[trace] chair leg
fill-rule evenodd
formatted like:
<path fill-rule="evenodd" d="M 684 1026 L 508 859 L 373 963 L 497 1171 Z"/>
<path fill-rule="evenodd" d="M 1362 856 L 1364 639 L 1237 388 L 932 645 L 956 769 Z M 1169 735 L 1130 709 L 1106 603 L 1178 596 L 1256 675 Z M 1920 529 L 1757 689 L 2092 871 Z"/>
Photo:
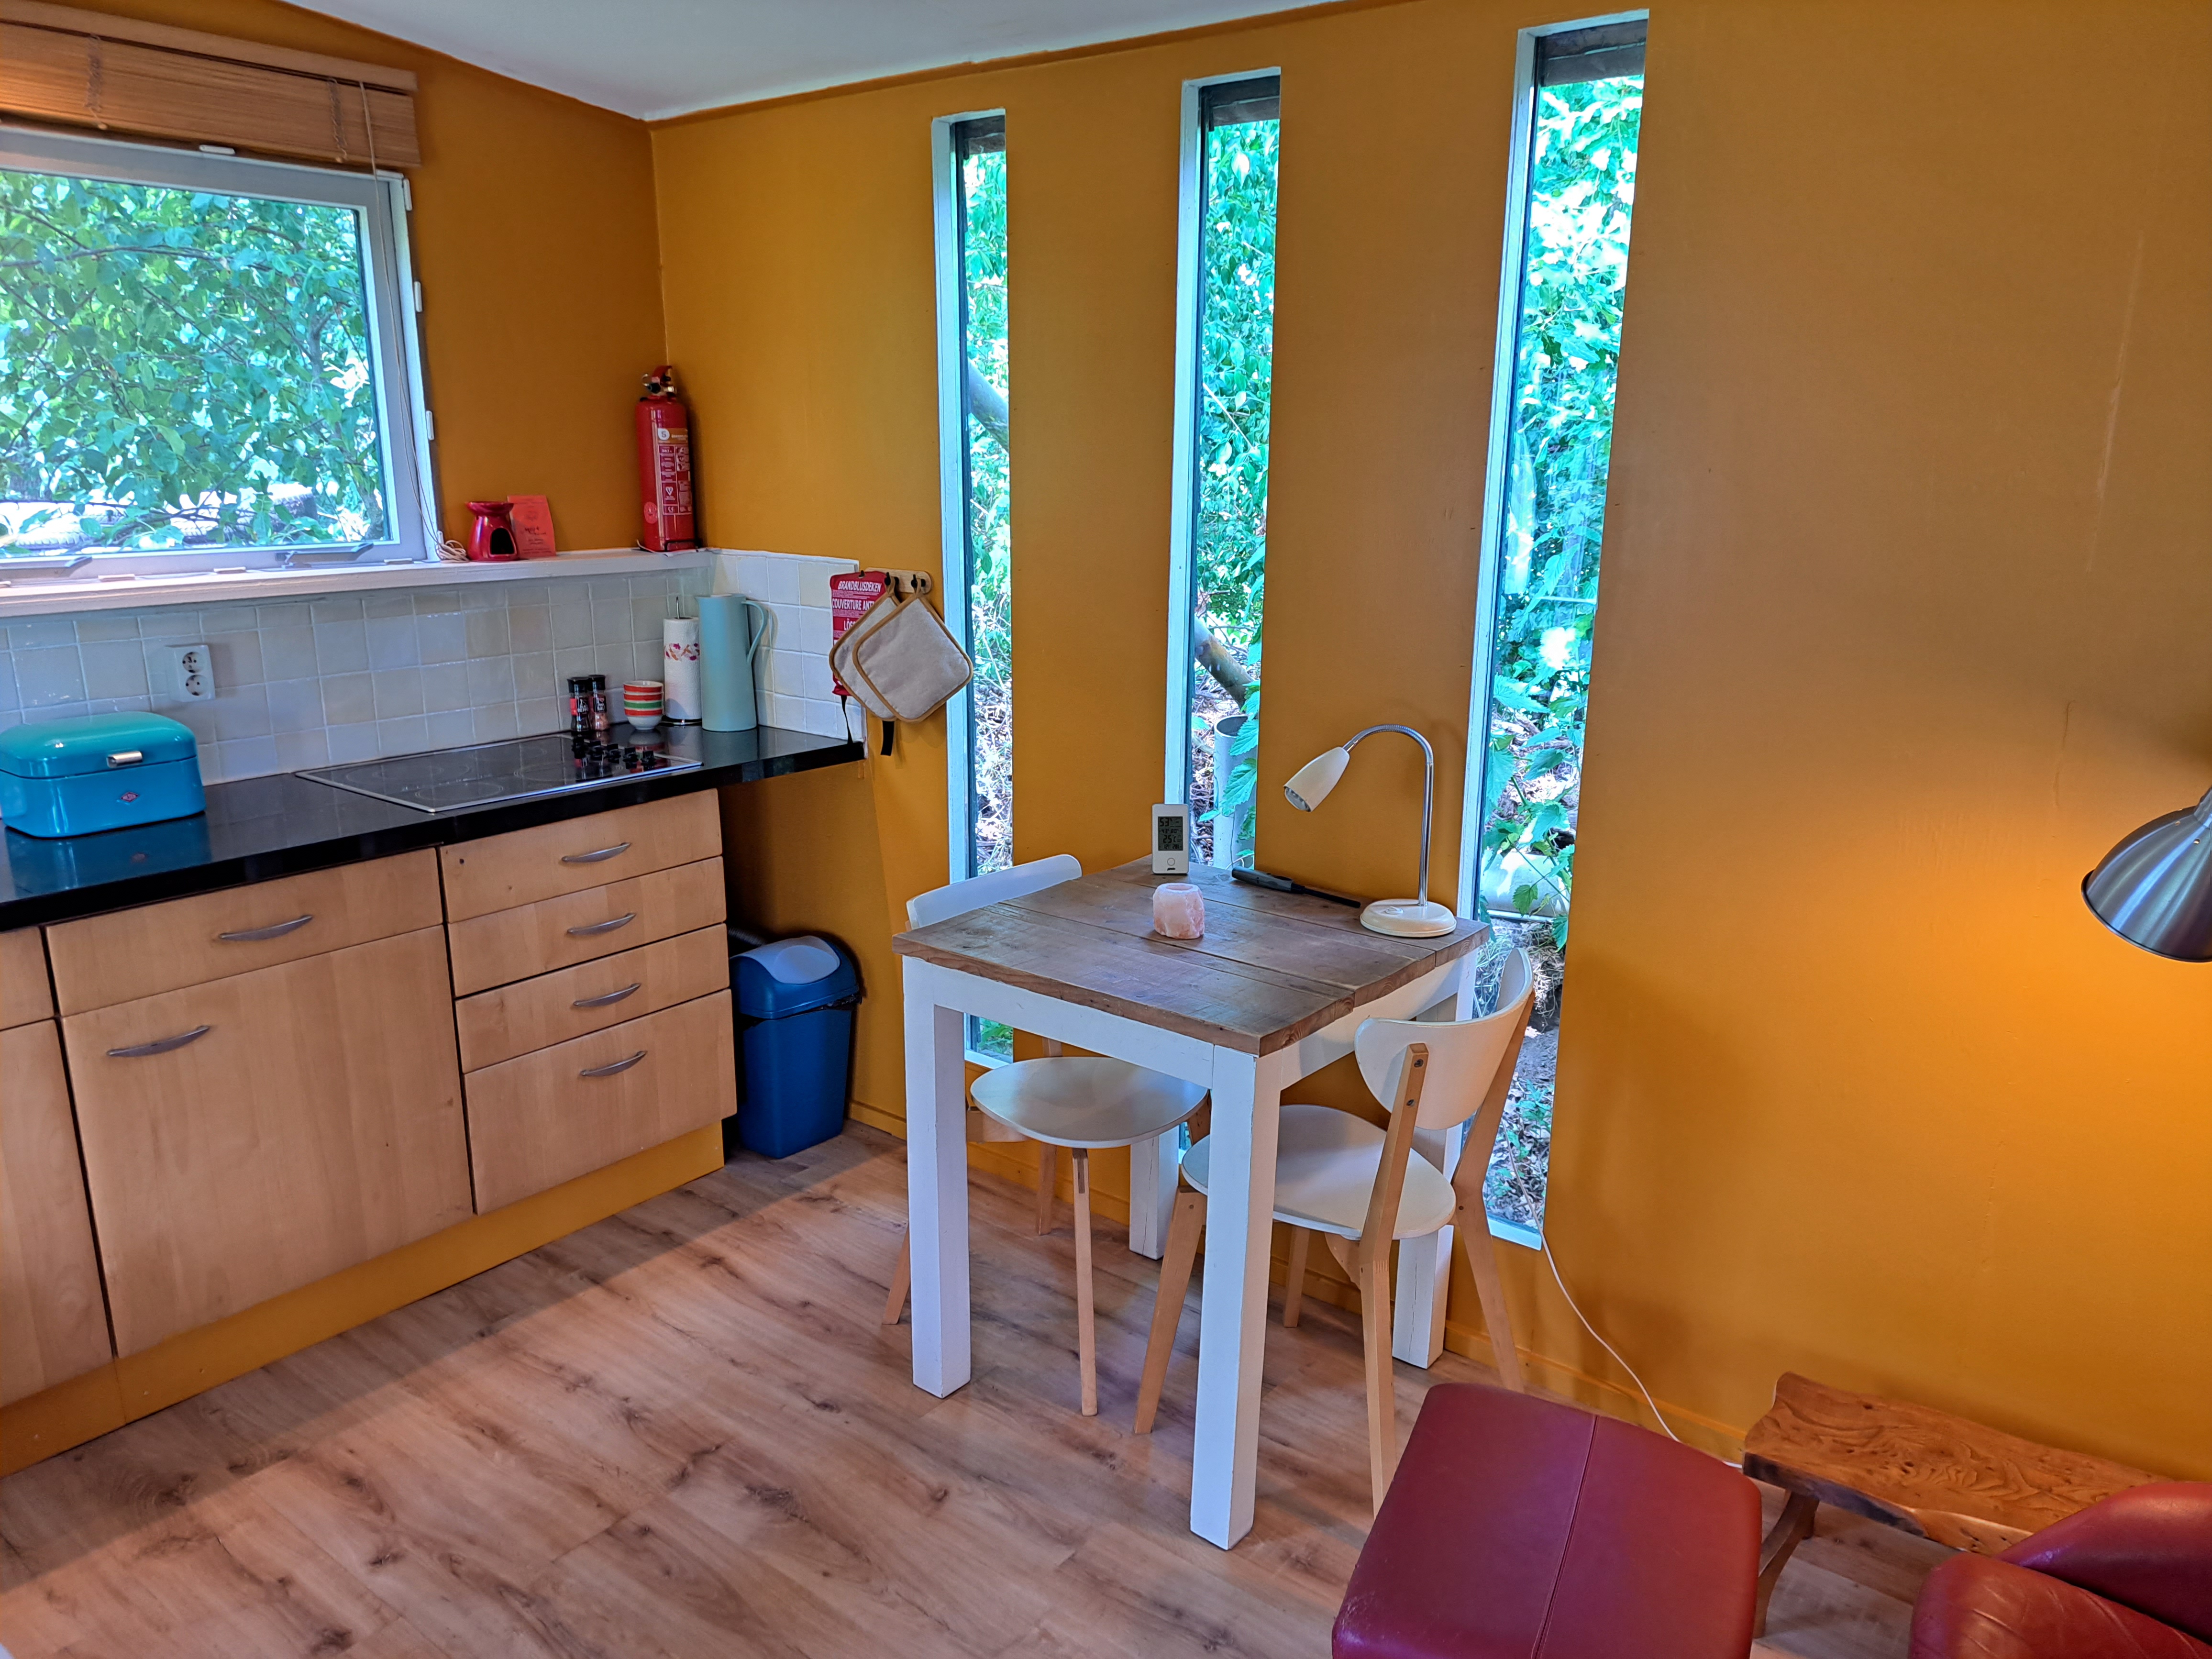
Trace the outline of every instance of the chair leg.
<path fill-rule="evenodd" d="M 1504 1388 L 1517 1392 L 1525 1391 L 1525 1382 L 1511 1328 L 1510 1319 L 1486 1215 L 1478 1206 L 1462 1205 L 1455 1216 L 1455 1233 L 1475 1283 L 1493 1353 L 1493 1364 Z"/>
<path fill-rule="evenodd" d="M 1206 1200 L 1202 1194 L 1184 1189 L 1176 1194 L 1163 1258 L 1133 1431 L 1139 1435 L 1151 1432 L 1204 1224 Z"/>
<path fill-rule="evenodd" d="M 1817 1500 L 1802 1492 L 1790 1492 L 1776 1522 L 1762 1541 L 1755 1595 L 1753 1632 L 1754 1641 L 1765 1635 L 1771 1598 L 1784 1566 L 1798 1545 L 1814 1534 Z"/>
<path fill-rule="evenodd" d="M 1054 1228 L 1059 1148 L 1050 1144 L 1039 1143 L 1036 1206 L 1036 1231 L 1039 1237 L 1049 1233 Z"/>
<path fill-rule="evenodd" d="M 1388 1244 L 1360 1261 L 1358 1279 L 1361 1302 L 1373 1506 L 1378 1513 L 1396 1463 L 1395 1423 L 1395 1376 L 1391 1353 L 1391 1284 Z"/>
<path fill-rule="evenodd" d="M 892 1273 L 882 1320 L 883 1325 L 894 1326 L 900 1323 L 909 1292 L 911 1276 L 911 1237 L 901 1246 Z"/>
<path fill-rule="evenodd" d="M 1081 1413 L 1086 1417 L 1097 1415 L 1095 1313 L 1091 1240 L 1091 1215 L 1089 1152 L 1085 1148 L 1072 1149 L 1078 1285 L 1079 1356 L 1081 1376 Z"/>
<path fill-rule="evenodd" d="M 1293 1226 L 1286 1274 L 1282 1322 L 1286 1329 L 1298 1327 L 1302 1313 L 1302 1299 L 1312 1233 L 1305 1228 Z"/>

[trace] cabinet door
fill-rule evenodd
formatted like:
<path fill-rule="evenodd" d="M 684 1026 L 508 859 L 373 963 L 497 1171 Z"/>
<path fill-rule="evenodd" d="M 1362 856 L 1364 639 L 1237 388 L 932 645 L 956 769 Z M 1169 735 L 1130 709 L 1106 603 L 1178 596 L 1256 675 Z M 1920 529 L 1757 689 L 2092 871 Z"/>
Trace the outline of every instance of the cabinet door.
<path fill-rule="evenodd" d="M 0 1029 L 51 1018 L 54 1011 L 49 988 L 45 951 L 36 927 L 0 933 Z"/>
<path fill-rule="evenodd" d="M 477 1208 L 488 1212 L 722 1119 L 737 1109 L 731 993 L 723 991 L 469 1073 L 467 1085 Z"/>
<path fill-rule="evenodd" d="M 464 1220 L 471 1210 L 467 1157 L 442 929 L 428 928 L 64 1018 L 63 1026 L 118 1352 L 129 1354 Z"/>
<path fill-rule="evenodd" d="M 0 1405 L 12 1402 L 104 1364 L 112 1356 L 58 1033 L 52 1022 L 40 1022 L 0 1032 L 0 1092 L 6 1099 L 0 1118 Z"/>

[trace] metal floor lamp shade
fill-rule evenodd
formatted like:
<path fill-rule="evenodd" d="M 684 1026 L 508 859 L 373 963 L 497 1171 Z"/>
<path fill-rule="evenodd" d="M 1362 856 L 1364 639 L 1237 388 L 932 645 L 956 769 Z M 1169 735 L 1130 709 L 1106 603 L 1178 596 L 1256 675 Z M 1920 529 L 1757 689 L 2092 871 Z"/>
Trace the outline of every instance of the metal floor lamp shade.
<path fill-rule="evenodd" d="M 2212 963 L 2212 791 L 2194 807 L 2169 813 L 2140 828 L 2117 845 L 2083 881 L 2082 894 L 2094 913 L 2118 934 L 2142 948 L 2175 960 Z"/>

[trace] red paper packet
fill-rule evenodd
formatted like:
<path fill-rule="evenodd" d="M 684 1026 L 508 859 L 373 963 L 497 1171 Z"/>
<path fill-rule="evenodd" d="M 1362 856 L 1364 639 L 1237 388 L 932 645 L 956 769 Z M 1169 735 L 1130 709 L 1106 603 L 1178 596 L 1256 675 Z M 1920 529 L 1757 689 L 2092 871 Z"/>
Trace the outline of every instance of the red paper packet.
<path fill-rule="evenodd" d="M 832 575 L 829 580 L 832 620 L 832 645 L 873 607 L 890 586 L 890 575 L 883 570 Z M 848 689 L 832 677 L 836 696 L 850 696 Z"/>
<path fill-rule="evenodd" d="M 548 498 L 543 495 L 514 495 L 507 498 L 514 509 L 511 519 L 518 553 L 525 559 L 556 557 L 556 551 L 554 528 Z"/>

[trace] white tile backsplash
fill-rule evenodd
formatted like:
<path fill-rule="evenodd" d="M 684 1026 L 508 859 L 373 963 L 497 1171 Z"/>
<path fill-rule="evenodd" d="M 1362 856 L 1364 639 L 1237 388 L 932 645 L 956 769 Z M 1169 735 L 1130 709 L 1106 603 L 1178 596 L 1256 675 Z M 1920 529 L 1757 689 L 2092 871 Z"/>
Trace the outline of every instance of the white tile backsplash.
<path fill-rule="evenodd" d="M 856 571 L 861 567 L 849 560 L 759 551 L 719 552 L 715 562 L 714 592 L 741 594 L 763 602 L 771 612 L 770 628 L 757 657 L 755 674 L 760 717 L 763 723 L 825 736 L 847 737 L 847 710 L 834 698 L 827 655 L 832 638 L 828 584 L 830 576 Z M 854 731 L 860 727 L 862 716 L 850 715 Z"/>
<path fill-rule="evenodd" d="M 203 777 L 210 782 L 562 728 L 567 674 L 603 672 L 617 687 L 623 678 L 658 677 L 661 621 L 705 589 L 706 570 L 635 576 L 576 577 L 264 604 L 25 618 L 0 629 L 0 725 L 147 708 L 184 721 L 199 736 Z M 202 702 L 176 697 L 170 647 L 204 641 L 214 653 L 217 696 Z"/>

